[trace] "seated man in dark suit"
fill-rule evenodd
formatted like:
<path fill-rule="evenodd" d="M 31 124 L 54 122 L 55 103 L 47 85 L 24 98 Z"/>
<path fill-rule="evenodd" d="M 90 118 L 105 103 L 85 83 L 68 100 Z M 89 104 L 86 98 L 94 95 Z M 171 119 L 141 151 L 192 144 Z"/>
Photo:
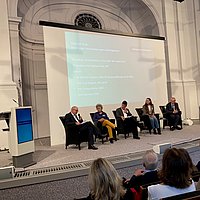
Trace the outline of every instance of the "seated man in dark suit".
<path fill-rule="evenodd" d="M 175 97 L 171 97 L 170 101 L 166 106 L 166 116 L 169 121 L 170 125 L 172 126 L 170 130 L 173 131 L 176 129 L 179 130 L 181 130 L 181 127 L 178 126 L 179 120 L 180 122 L 181 115 L 181 111 L 180 111 L 178 103 L 176 101 Z"/>
<path fill-rule="evenodd" d="M 149 185 L 147 184 L 155 183 L 159 181 L 157 168 L 158 166 L 158 157 L 156 153 L 152 150 L 148 150 L 143 157 L 143 163 L 144 169 L 137 169 L 134 174 L 131 178 L 132 179 L 128 180 L 125 181 L 127 189 L 128 188 L 134 188 L 137 190 L 139 190 L 140 186 Z"/>
<path fill-rule="evenodd" d="M 74 126 L 79 130 L 81 134 L 88 134 L 88 149 L 97 150 L 98 148 L 94 146 L 94 141 L 93 134 L 97 134 L 95 126 L 90 122 L 83 122 L 83 120 L 79 113 L 77 116 L 78 111 L 78 107 L 74 106 L 71 108 L 71 112 L 67 113 L 65 116 L 65 120 L 66 126 Z"/>
<path fill-rule="evenodd" d="M 127 101 L 123 101 L 121 105 L 121 107 L 116 109 L 116 119 L 121 123 L 119 123 L 121 127 L 117 127 L 120 129 L 122 129 L 127 132 L 132 132 L 133 134 L 133 138 L 136 139 L 140 139 L 139 135 L 138 137 L 138 132 L 137 128 L 138 124 L 136 120 L 133 117 L 131 113 L 127 107 Z"/>

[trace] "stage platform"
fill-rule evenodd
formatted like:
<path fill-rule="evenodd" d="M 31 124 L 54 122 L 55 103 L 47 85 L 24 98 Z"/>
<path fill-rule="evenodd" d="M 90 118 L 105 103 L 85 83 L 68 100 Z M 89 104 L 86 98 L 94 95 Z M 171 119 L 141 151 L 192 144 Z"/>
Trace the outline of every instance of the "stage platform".
<path fill-rule="evenodd" d="M 99 157 L 110 157 L 108 158 L 117 157 L 121 157 L 129 154 L 133 155 L 151 149 L 155 145 L 165 143 L 170 143 L 174 145 L 185 143 L 189 148 L 197 144 L 192 141 L 200 139 L 200 124 L 195 122 L 195 125 L 189 126 L 184 126 L 182 130 L 169 131 L 169 127 L 163 130 L 161 135 L 148 134 L 150 133 L 144 131 L 138 135 L 142 138 L 138 140 L 133 139 L 131 134 L 126 140 L 123 135 L 119 135 L 119 140 L 113 144 L 106 142 L 103 144 L 98 139 L 95 145 L 100 149 L 96 150 L 97 151 L 87 149 L 87 143 L 82 143 L 80 152 L 75 145 L 69 145 L 68 149 L 64 149 L 64 145 L 52 146 L 52 148 L 49 144 L 49 138 L 45 138 L 41 139 L 35 141 L 36 147 L 36 151 L 34 154 L 34 160 L 38 163 L 25 169 L 35 169 L 47 167 L 52 166 L 56 166 L 64 164 L 76 163 L 86 161 L 91 161 Z M 10 154 L 5 151 L 0 153 L 0 167 L 4 167 L 12 165 L 12 160 Z"/>
<path fill-rule="evenodd" d="M 143 132 L 139 134 L 142 139 L 138 140 L 132 139 L 132 135 L 126 139 L 121 134 L 118 141 L 113 144 L 106 142 L 102 145 L 101 141 L 97 141 L 96 145 L 99 149 L 95 151 L 87 149 L 87 143 L 81 143 L 81 151 L 74 145 L 70 145 L 68 149 L 64 149 L 64 145 L 60 145 L 51 147 L 49 144 L 50 139 L 46 138 L 35 140 L 36 147 L 36 151 L 34 154 L 34 160 L 38 163 L 27 168 L 16 168 L 12 178 L 0 180 L 0 190 L 4 189 L 21 187 L 25 187 L 29 185 L 51 183 L 57 181 L 66 181 L 66 182 L 74 185 L 78 177 L 79 178 L 86 181 L 85 177 L 87 177 L 89 168 L 93 160 L 100 157 L 105 157 L 112 162 L 115 168 L 120 172 L 122 176 L 130 177 L 135 169 L 142 166 L 142 157 L 145 151 L 153 148 L 154 145 L 165 143 L 169 143 L 178 148 L 184 148 L 188 150 L 195 165 L 200 159 L 200 126 L 199 122 L 191 126 L 184 126 L 182 130 L 171 131 L 167 128 L 162 131 L 162 135 L 149 134 L 148 132 Z M 5 167 L 13 165 L 12 164 L 11 154 L 5 151 L 0 153 L 0 167 Z M 161 164 L 162 155 L 159 155 L 159 168 Z M 76 196 L 76 192 L 72 192 L 72 196 Z"/>

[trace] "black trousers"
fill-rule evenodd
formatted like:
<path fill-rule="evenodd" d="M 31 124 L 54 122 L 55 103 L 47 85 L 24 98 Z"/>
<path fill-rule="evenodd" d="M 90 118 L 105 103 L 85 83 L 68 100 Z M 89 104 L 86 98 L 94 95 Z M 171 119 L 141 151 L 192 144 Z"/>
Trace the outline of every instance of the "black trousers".
<path fill-rule="evenodd" d="M 173 114 L 169 114 L 168 118 L 169 122 L 170 125 L 174 127 L 178 127 L 177 126 L 180 120 L 180 114 L 178 113 L 171 113 Z"/>
<path fill-rule="evenodd" d="M 137 128 L 138 124 L 136 120 L 132 117 L 128 118 L 125 118 L 124 123 L 124 127 L 126 132 L 132 132 L 133 133 L 133 137 L 138 137 L 138 129 Z"/>
<path fill-rule="evenodd" d="M 80 134 L 87 134 L 88 140 L 88 144 L 89 146 L 94 144 L 94 139 L 93 135 L 96 135 L 97 133 L 96 127 L 90 122 L 86 122 L 77 126 L 80 132 Z"/>

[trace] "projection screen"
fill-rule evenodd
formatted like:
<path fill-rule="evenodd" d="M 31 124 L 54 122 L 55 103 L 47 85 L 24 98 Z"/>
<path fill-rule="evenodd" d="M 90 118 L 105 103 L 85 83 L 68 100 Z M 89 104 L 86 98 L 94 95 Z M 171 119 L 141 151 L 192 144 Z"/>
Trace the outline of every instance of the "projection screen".
<path fill-rule="evenodd" d="M 143 105 L 146 97 L 152 98 L 156 112 L 159 112 L 159 105 L 164 105 L 167 101 L 167 91 L 166 70 L 164 48 L 164 41 L 154 39 L 121 35 L 70 29 L 43 26 L 46 66 L 48 94 L 49 111 L 50 127 L 51 145 L 64 144 L 64 130 L 58 116 L 64 115 L 70 111 L 70 106 L 77 105 L 82 116 L 85 120 L 91 120 L 89 113 L 95 111 L 95 104 L 100 103 L 104 105 L 104 111 L 108 114 L 110 118 L 113 118 L 112 110 L 117 109 L 123 100 L 127 100 L 129 109 L 136 116 L 135 108 Z"/>

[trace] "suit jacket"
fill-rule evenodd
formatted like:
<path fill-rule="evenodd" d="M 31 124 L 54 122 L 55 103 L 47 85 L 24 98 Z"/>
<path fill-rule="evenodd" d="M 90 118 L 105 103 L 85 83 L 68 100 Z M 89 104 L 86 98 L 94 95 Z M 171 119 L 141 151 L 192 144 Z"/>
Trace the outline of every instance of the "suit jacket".
<path fill-rule="evenodd" d="M 65 116 L 65 125 L 69 127 L 76 126 L 77 126 L 76 123 L 77 122 L 71 112 L 69 114 L 68 112 Z M 82 120 L 78 120 L 81 122 L 82 122 Z"/>
<path fill-rule="evenodd" d="M 146 105 L 143 105 L 143 115 L 150 115 L 150 114 L 149 110 L 148 105 L 144 104 Z M 152 114 L 156 113 L 154 111 L 154 106 L 152 103 L 151 108 L 151 114 Z"/>
<path fill-rule="evenodd" d="M 122 118 L 120 117 L 125 115 L 124 114 L 121 108 L 122 107 L 116 109 L 116 119 L 118 120 Z M 129 109 L 127 108 L 126 108 L 128 112 L 127 115 L 128 116 L 132 116 L 132 115 Z"/>
<path fill-rule="evenodd" d="M 173 109 L 171 105 L 171 102 L 169 102 L 166 106 L 166 113 L 168 114 L 172 114 L 174 110 Z M 177 110 L 180 114 L 180 111 L 178 103 L 175 103 L 175 110 Z"/>
<path fill-rule="evenodd" d="M 128 187 L 131 188 L 135 188 L 137 190 L 140 188 L 138 187 L 145 185 L 158 182 L 159 180 L 158 175 L 158 171 L 156 170 L 154 171 L 150 171 L 145 173 L 144 175 L 136 176 L 135 175 L 133 176 L 132 177 L 129 182 Z"/>

